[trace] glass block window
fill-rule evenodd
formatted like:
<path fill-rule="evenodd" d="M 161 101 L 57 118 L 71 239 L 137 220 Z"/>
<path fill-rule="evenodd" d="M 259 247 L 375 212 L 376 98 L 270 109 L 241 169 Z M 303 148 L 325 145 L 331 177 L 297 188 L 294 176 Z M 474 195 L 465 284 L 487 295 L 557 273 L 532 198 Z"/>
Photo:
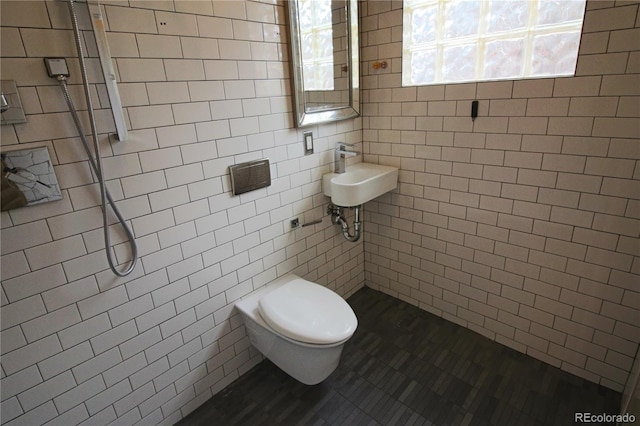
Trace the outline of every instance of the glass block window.
<path fill-rule="evenodd" d="M 550 77 L 574 75 L 575 71 L 586 0 L 404 0 L 403 13 L 403 58 L 402 77 L 404 86 L 495 80 Z"/>
<path fill-rule="evenodd" d="M 332 10 L 330 1 L 306 0 L 299 0 L 299 21 L 302 50 L 303 80 L 305 91 L 312 90 L 334 90 L 333 49 Z"/>

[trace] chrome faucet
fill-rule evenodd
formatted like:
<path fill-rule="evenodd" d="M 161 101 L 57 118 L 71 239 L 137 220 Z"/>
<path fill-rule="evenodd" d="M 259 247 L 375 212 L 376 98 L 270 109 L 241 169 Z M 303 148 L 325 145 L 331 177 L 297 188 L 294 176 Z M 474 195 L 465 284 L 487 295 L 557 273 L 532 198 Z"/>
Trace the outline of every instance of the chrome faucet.
<path fill-rule="evenodd" d="M 351 151 L 347 150 L 347 147 L 351 148 L 355 145 L 342 142 L 337 142 L 336 147 L 334 153 L 334 173 L 344 173 L 346 170 L 346 163 L 345 158 L 348 156 L 355 156 L 361 153 L 357 151 Z"/>

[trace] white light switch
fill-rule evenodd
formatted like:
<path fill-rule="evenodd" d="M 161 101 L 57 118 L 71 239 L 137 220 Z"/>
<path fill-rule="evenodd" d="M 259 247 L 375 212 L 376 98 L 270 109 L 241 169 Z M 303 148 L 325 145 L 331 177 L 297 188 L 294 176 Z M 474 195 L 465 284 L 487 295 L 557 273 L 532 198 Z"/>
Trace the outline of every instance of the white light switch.
<path fill-rule="evenodd" d="M 305 155 L 308 155 L 313 154 L 313 135 L 311 131 L 303 132 L 304 140 Z"/>

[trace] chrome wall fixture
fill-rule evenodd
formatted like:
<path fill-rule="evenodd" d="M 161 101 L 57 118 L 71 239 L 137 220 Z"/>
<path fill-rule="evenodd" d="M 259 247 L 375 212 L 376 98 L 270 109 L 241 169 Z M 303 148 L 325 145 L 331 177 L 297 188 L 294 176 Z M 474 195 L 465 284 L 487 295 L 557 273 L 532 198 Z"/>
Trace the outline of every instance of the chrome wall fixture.
<path fill-rule="evenodd" d="M 67 85 L 67 78 L 69 74 L 64 58 L 45 58 L 45 63 L 50 77 L 55 78 L 59 83 L 86 153 L 89 159 L 89 163 L 99 182 L 100 194 L 102 208 L 103 228 L 106 255 L 110 269 L 116 275 L 122 277 L 129 275 L 135 268 L 138 258 L 138 250 L 133 233 L 115 204 L 105 184 L 96 122 L 87 73 L 84 50 L 82 44 L 82 36 L 79 29 L 76 9 L 74 0 L 67 0 L 70 15 L 72 23 L 86 102 L 87 106 L 93 142 L 93 153 L 85 135 L 76 109 L 72 101 Z M 122 271 L 118 270 L 114 261 L 110 241 L 108 210 L 108 204 L 123 228 L 131 249 L 131 259 L 128 266 Z"/>
<path fill-rule="evenodd" d="M 340 225 L 344 238 L 351 242 L 355 242 L 359 240 L 361 234 L 362 224 L 360 220 L 360 216 L 362 205 L 348 208 L 354 209 L 355 213 L 354 212 L 353 234 L 350 233 L 350 228 L 348 223 L 344 216 L 344 211 L 345 207 L 341 207 L 330 203 L 327 209 L 327 214 L 331 216 L 331 220 L 334 225 Z"/>
<path fill-rule="evenodd" d="M 89 9 L 92 25 L 107 91 L 113 115 L 117 133 L 117 139 L 120 141 L 126 141 L 128 134 L 125 119 L 117 85 L 115 70 L 113 69 L 112 60 L 107 40 L 104 22 L 98 1 L 89 1 L 87 4 Z"/>

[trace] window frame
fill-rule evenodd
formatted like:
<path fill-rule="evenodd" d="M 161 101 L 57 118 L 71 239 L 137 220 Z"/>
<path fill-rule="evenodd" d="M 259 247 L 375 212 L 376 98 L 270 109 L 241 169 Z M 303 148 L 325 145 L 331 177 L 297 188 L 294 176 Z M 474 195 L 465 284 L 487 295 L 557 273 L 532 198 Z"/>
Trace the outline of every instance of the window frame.
<path fill-rule="evenodd" d="M 538 16 L 538 5 L 541 0 L 527 0 L 528 8 L 527 24 L 523 27 L 511 30 L 488 33 L 488 12 L 492 2 L 485 0 L 477 0 L 479 4 L 478 19 L 478 30 L 476 34 L 448 39 L 444 37 L 446 17 L 444 12 L 446 3 L 451 3 L 450 0 L 404 0 L 403 5 L 402 81 L 403 87 L 430 85 L 466 83 L 472 82 L 563 77 L 575 75 L 576 66 L 582 31 L 586 6 L 586 0 L 583 3 L 582 13 L 580 19 L 541 25 L 537 24 Z M 578 39 L 572 71 L 561 73 L 546 73 L 532 74 L 535 36 L 557 34 L 566 33 L 574 34 Z M 524 38 L 523 63 L 519 75 L 494 77 L 495 78 L 484 77 L 485 56 L 488 43 L 496 41 L 516 40 Z M 468 45 L 475 40 L 477 42 L 473 78 L 461 80 L 445 80 L 442 75 L 444 67 L 444 48 Z M 437 6 L 435 41 L 412 44 L 412 12 L 425 6 Z M 433 81 L 423 82 L 414 82 L 411 70 L 411 57 L 414 52 L 429 51 L 436 51 L 435 60 L 435 73 Z"/>

